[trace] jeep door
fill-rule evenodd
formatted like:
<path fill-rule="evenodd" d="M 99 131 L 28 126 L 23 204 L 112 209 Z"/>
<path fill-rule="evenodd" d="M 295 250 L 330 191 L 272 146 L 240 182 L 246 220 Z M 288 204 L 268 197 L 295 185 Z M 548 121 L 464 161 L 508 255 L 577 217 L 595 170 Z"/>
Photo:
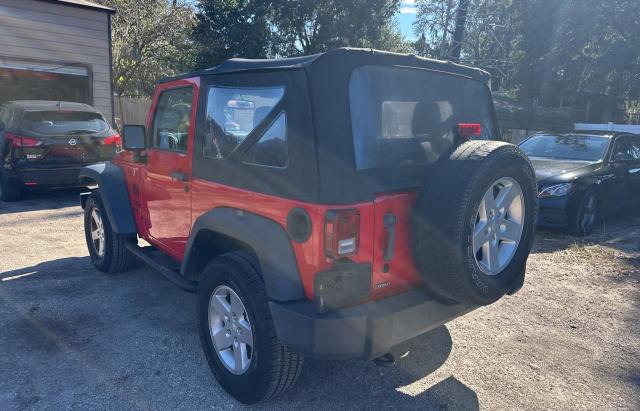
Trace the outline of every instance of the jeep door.
<path fill-rule="evenodd" d="M 156 92 L 152 109 L 153 115 L 148 124 L 148 137 L 147 164 L 144 179 L 143 213 L 147 214 L 147 231 L 150 241 L 178 260 L 183 256 L 191 226 L 191 164 L 195 117 L 195 108 L 197 100 L 197 81 L 182 80 L 161 85 Z"/>

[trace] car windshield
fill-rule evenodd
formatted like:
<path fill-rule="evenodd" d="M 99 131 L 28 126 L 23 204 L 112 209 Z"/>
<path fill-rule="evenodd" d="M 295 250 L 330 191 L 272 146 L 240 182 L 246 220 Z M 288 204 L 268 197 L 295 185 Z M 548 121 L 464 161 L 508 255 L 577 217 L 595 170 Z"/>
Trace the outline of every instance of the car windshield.
<path fill-rule="evenodd" d="M 38 111 L 26 113 L 23 118 L 22 128 L 26 130 L 48 135 L 89 134 L 93 134 L 103 132 L 108 130 L 109 126 L 104 119 L 101 114 L 92 112 L 58 111 Z"/>
<path fill-rule="evenodd" d="M 603 159 L 608 144 L 609 138 L 601 136 L 568 134 L 561 135 L 536 135 L 524 141 L 520 146 L 528 156 L 571 160 L 590 161 L 597 161 Z"/>
<path fill-rule="evenodd" d="M 463 77 L 427 70 L 397 67 L 364 66 L 354 70 L 350 82 L 349 89 L 353 136 L 357 168 L 361 170 L 396 166 L 428 164 L 435 162 L 454 142 L 456 126 L 460 123 L 480 124 L 480 135 L 474 137 L 481 139 L 495 139 L 499 137 L 494 122 L 493 108 L 489 89 L 484 83 Z"/>

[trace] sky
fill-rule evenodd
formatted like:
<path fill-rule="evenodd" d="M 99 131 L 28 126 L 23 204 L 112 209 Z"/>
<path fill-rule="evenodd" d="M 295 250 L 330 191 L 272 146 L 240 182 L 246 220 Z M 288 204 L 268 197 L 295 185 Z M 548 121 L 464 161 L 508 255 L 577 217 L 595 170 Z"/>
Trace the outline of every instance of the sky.
<path fill-rule="evenodd" d="M 415 40 L 415 36 L 412 29 L 412 24 L 415 20 L 416 14 L 415 0 L 401 0 L 400 7 L 399 11 L 396 17 L 400 30 L 405 37 L 410 40 Z"/>

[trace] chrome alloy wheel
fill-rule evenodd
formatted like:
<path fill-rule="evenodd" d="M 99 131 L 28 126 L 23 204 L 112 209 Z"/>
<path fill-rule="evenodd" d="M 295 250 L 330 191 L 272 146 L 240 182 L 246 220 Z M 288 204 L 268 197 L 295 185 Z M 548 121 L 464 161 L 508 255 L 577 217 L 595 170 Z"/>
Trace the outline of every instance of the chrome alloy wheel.
<path fill-rule="evenodd" d="M 105 251 L 105 232 L 103 222 L 100 211 L 96 208 L 93 208 L 91 215 L 91 241 L 95 252 L 100 258 L 104 257 Z"/>
<path fill-rule="evenodd" d="M 246 309 L 239 296 L 229 286 L 221 285 L 215 289 L 210 298 L 208 312 L 210 334 L 216 352 L 223 365 L 232 373 L 236 375 L 244 374 L 248 370 L 252 357 L 254 344 L 252 327 Z"/>
<path fill-rule="evenodd" d="M 522 190 L 519 184 L 512 178 L 504 177 L 492 183 L 482 198 L 474 221 L 472 245 L 475 259 L 482 272 L 487 275 L 496 275 L 502 272 L 510 262 L 515 254 L 521 240 L 525 214 L 524 199 Z"/>

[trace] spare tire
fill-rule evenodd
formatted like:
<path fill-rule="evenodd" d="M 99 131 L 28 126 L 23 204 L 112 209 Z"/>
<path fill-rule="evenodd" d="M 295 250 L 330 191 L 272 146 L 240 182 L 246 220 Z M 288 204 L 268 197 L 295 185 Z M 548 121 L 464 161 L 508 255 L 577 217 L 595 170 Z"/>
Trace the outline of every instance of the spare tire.
<path fill-rule="evenodd" d="M 533 167 L 522 150 L 511 144 L 495 141 L 472 141 L 461 144 L 442 156 L 433 166 L 420 191 L 412 213 L 411 239 L 414 261 L 427 286 L 444 301 L 452 303 L 471 303 L 477 305 L 486 305 L 496 301 L 505 294 L 520 287 L 524 280 L 525 265 L 532 245 L 537 215 L 537 188 Z"/>

